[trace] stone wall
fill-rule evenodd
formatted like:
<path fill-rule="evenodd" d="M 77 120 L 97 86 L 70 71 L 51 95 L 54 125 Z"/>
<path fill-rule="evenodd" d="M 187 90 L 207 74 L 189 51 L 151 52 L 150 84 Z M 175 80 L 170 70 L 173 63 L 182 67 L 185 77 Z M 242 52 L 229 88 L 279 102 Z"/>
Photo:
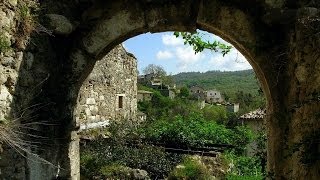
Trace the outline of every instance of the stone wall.
<path fill-rule="evenodd" d="M 7 130 L 4 129 L 9 129 L 10 120 L 15 119 L 12 102 L 14 101 L 15 91 L 18 78 L 18 74 L 23 57 L 23 53 L 21 49 L 16 49 L 12 48 L 16 43 L 20 42 L 17 37 L 17 31 L 19 23 L 18 18 L 19 20 L 19 8 L 16 0 L 5 0 L 0 2 L 0 116 L 1 136 L 1 146 L 0 175 L 0 179 L 6 178 L 7 179 L 24 179 L 26 170 L 23 157 L 18 153 L 9 148 L 8 144 L 2 144 L 6 140 L 10 141 L 9 137 L 5 137 Z M 14 141 L 16 139 L 10 139 Z"/>
<path fill-rule="evenodd" d="M 118 45 L 101 60 L 96 63 L 93 70 L 82 86 L 79 93 L 75 116 L 77 123 L 81 125 L 86 124 L 109 121 L 122 120 L 122 119 L 135 120 L 137 111 L 137 63 L 135 57 L 131 54 L 126 52 L 122 45 Z"/>
<path fill-rule="evenodd" d="M 15 41 L 15 32 L 17 24 L 16 17 L 16 2 L 8 1 L 7 3 L 6 1 L 0 5 L 0 63 L 1 61 L 0 68 L 0 119 L 2 120 L 9 115 L 11 110 L 10 105 L 12 101 L 13 97 L 14 88 L 16 83 L 19 68 L 22 57 L 22 52 L 17 52 L 12 49 L 11 46 Z"/>

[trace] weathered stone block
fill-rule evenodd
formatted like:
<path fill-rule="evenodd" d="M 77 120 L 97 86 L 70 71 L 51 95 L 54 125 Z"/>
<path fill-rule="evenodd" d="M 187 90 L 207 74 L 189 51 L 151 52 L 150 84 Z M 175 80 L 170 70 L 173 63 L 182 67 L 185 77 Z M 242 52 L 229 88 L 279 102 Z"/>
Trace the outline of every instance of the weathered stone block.
<path fill-rule="evenodd" d="M 90 106 L 90 110 L 91 114 L 95 116 L 96 115 L 97 115 L 99 110 L 97 106 Z"/>
<path fill-rule="evenodd" d="M 88 105 L 95 105 L 96 103 L 95 99 L 93 98 L 87 98 L 86 103 Z"/>
<path fill-rule="evenodd" d="M 14 62 L 14 58 L 12 57 L 5 57 L 1 59 L 1 64 L 4 66 L 13 66 Z"/>
<path fill-rule="evenodd" d="M 71 22 L 64 16 L 56 14 L 48 14 L 46 15 L 48 23 L 50 27 L 48 28 L 52 28 L 54 31 L 54 33 L 62 35 L 69 35 L 74 29 L 74 28 Z"/>

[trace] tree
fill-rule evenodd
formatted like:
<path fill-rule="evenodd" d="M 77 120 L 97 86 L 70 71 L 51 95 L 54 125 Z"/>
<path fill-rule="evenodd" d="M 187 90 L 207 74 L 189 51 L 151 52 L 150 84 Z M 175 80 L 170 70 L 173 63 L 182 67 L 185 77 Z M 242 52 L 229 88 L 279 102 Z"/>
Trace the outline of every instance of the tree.
<path fill-rule="evenodd" d="M 167 73 L 166 72 L 162 66 L 153 64 L 149 64 L 148 66 L 143 69 L 143 73 L 146 74 L 153 74 L 157 77 L 162 77 L 166 76 Z"/>
<path fill-rule="evenodd" d="M 182 37 L 183 41 L 184 39 L 184 44 L 188 44 L 193 47 L 193 48 L 196 54 L 197 53 L 201 52 L 205 49 L 207 49 L 212 50 L 216 52 L 220 52 L 224 55 L 230 52 L 232 46 L 227 45 L 218 41 L 214 41 L 212 42 L 203 40 L 201 33 L 197 32 L 193 33 L 187 32 L 174 32 L 174 35 L 177 37 Z"/>
<path fill-rule="evenodd" d="M 175 83 L 173 78 L 172 75 L 167 75 L 169 76 L 162 76 L 162 78 L 161 78 L 164 84 L 167 85 L 173 86 Z"/>
<path fill-rule="evenodd" d="M 190 93 L 189 95 L 189 89 L 185 86 L 180 89 L 180 93 L 179 96 L 182 97 L 189 97 Z"/>

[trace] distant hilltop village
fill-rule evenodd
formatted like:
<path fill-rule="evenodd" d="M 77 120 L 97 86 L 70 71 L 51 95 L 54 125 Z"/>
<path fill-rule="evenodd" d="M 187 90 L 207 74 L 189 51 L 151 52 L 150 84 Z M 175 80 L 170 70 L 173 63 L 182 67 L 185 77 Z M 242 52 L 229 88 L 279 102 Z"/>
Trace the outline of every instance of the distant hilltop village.
<path fill-rule="evenodd" d="M 225 100 L 220 91 L 214 89 L 210 90 L 203 90 L 205 89 L 199 86 L 193 86 L 189 88 L 190 96 L 192 99 L 200 101 L 200 108 L 203 108 L 205 105 L 205 103 L 211 104 L 215 104 L 217 103 L 223 105 L 225 105 L 228 111 L 231 112 L 238 112 L 239 110 L 239 103 L 231 103 L 225 102 Z M 151 74 L 142 75 L 138 76 L 138 83 L 143 85 L 154 89 L 157 90 L 164 96 L 174 99 L 177 93 L 179 93 L 179 89 L 177 89 L 175 84 L 170 86 L 170 85 L 163 83 L 163 82 L 162 78 L 153 73 L 149 73 Z M 138 90 L 138 102 L 142 101 L 151 100 L 152 96 L 152 92 L 143 90 Z"/>

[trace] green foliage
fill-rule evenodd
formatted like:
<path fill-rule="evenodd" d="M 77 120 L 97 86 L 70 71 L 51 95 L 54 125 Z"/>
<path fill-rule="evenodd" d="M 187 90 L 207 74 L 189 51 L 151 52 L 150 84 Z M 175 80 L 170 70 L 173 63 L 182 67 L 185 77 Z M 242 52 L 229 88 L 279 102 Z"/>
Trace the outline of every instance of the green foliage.
<path fill-rule="evenodd" d="M 173 86 L 175 83 L 172 75 L 165 75 L 167 76 L 162 76 L 161 79 L 162 79 L 162 83 L 166 85 Z"/>
<path fill-rule="evenodd" d="M 189 89 L 185 86 L 181 87 L 180 90 L 179 97 L 185 98 L 189 97 L 190 93 L 189 94 Z"/>
<path fill-rule="evenodd" d="M 10 48 L 10 42 L 7 41 L 5 37 L 1 32 L 0 34 L 0 53 L 3 52 L 5 52 L 9 50 Z"/>
<path fill-rule="evenodd" d="M 131 147 L 130 145 L 120 144 L 116 142 L 108 142 L 101 140 L 97 140 L 97 141 L 90 143 L 90 147 L 87 147 L 81 151 L 81 171 L 84 176 L 88 177 L 99 176 L 103 175 L 100 170 L 102 167 L 111 166 L 115 163 L 124 166 L 136 169 L 142 169 L 147 171 L 151 177 L 156 177 L 160 175 L 167 175 L 173 168 L 176 164 L 180 162 L 181 156 L 173 154 L 166 153 L 161 149 L 153 146 L 147 145 L 141 145 L 137 147 Z"/>
<path fill-rule="evenodd" d="M 204 51 L 205 49 L 212 50 L 216 52 L 220 52 L 224 55 L 231 51 L 232 46 L 227 45 L 218 41 L 211 42 L 203 40 L 202 33 L 198 32 L 193 33 L 185 32 L 174 32 L 174 35 L 177 37 L 182 37 L 184 41 L 184 44 L 188 44 L 193 47 L 193 48 L 196 54 L 197 53 Z"/>
<path fill-rule="evenodd" d="M 152 92 L 156 92 L 157 91 L 152 88 L 145 86 L 141 84 L 137 84 L 138 88 L 138 90 L 143 90 Z"/>
<path fill-rule="evenodd" d="M 81 150 L 81 171 L 84 176 L 89 178 L 96 177 L 101 179 L 114 176 L 115 179 L 125 179 L 126 167 L 142 169 L 147 171 L 152 179 L 159 178 L 165 178 L 181 160 L 182 156 L 174 154 L 166 153 L 160 148 L 145 144 L 140 141 L 164 144 L 168 146 L 182 148 L 191 147 L 202 147 L 211 144 L 229 144 L 234 145 L 233 151 L 225 156 L 227 160 L 236 164 L 227 178 L 231 179 L 247 177 L 249 178 L 262 176 L 260 162 L 255 158 L 243 157 L 246 145 L 254 138 L 253 134 L 248 128 L 230 123 L 232 120 L 237 119 L 236 115 L 227 113 L 224 106 L 210 105 L 201 110 L 197 106 L 197 102 L 184 97 L 172 99 L 165 97 L 158 91 L 140 85 L 139 89 L 147 90 L 153 92 L 153 99 L 149 102 L 139 102 L 138 108 L 147 114 L 149 119 L 140 125 L 137 130 L 127 123 L 113 123 L 108 130 L 108 139 L 98 139 L 86 146 L 85 150 Z M 207 179 L 208 172 L 204 166 L 198 162 L 192 161 L 186 159 L 183 164 L 184 169 L 176 169 L 170 174 L 171 179 Z M 133 139 L 135 143 L 126 143 Z"/>
<path fill-rule="evenodd" d="M 194 159 L 190 158 L 185 158 L 182 163 L 171 172 L 168 178 L 170 180 L 177 180 L 181 179 L 190 180 L 199 180 L 197 179 L 206 180 L 211 178 L 211 176 L 209 170 L 207 169 L 205 165 L 204 165 L 200 162 Z"/>
<path fill-rule="evenodd" d="M 228 180 L 261 180 L 265 179 L 264 176 L 260 175 L 254 176 L 243 176 L 231 174 L 232 175 L 229 175 L 225 178 Z"/>
<path fill-rule="evenodd" d="M 211 105 L 209 106 L 205 106 L 202 110 L 204 118 L 204 119 L 208 121 L 213 120 L 220 124 L 222 124 L 226 125 L 228 120 L 226 108 L 223 106 Z"/>
<path fill-rule="evenodd" d="M 229 163 L 233 165 L 230 170 L 228 174 L 227 179 L 253 179 L 263 179 L 262 167 L 260 165 L 259 159 L 256 157 L 241 156 L 237 155 L 232 151 L 224 153 L 224 157 L 226 158 Z"/>
<path fill-rule="evenodd" d="M 98 177 L 101 179 L 109 174 L 121 179 L 122 179 L 125 172 L 122 167 L 129 167 L 135 169 L 141 169 L 146 170 L 151 178 L 162 178 L 167 175 L 175 166 L 175 165 L 181 161 L 181 155 L 171 154 L 167 153 L 161 148 L 150 145 L 143 144 L 136 141 L 136 136 L 134 128 L 126 122 L 122 123 L 114 123 L 108 128 L 107 132 L 109 135 L 108 139 L 98 138 L 93 141 L 86 144 L 86 146 L 82 147 L 80 152 L 81 170 L 81 174 L 88 179 L 92 179 L 92 177 Z M 134 141 L 134 143 L 126 143 L 129 141 Z"/>
<path fill-rule="evenodd" d="M 100 170 L 101 175 L 105 178 L 114 178 L 118 179 L 118 178 L 122 179 L 126 179 L 130 178 L 130 172 L 128 168 L 124 166 L 117 164 L 110 164 L 112 165 L 103 166 Z"/>
<path fill-rule="evenodd" d="M 236 127 L 235 129 L 227 129 L 224 125 L 220 125 L 213 121 L 209 121 L 205 120 L 201 114 L 196 113 L 192 113 L 186 117 L 178 116 L 160 119 L 151 123 L 146 123 L 140 131 L 148 141 L 163 143 L 173 146 L 186 147 L 192 146 L 195 147 L 203 146 L 207 144 L 231 144 L 237 146 L 235 150 L 239 153 L 243 153 L 246 144 L 252 140 L 251 135 L 252 134 L 249 129 L 240 127 Z"/>
<path fill-rule="evenodd" d="M 257 145 L 256 154 L 255 152 L 254 156 L 257 157 L 260 162 L 260 166 L 262 167 L 262 172 L 265 173 L 266 173 L 267 157 L 267 148 L 266 146 L 267 142 L 267 138 L 266 131 L 264 128 L 259 132 L 258 132 L 257 136 L 255 140 L 255 141 Z"/>

